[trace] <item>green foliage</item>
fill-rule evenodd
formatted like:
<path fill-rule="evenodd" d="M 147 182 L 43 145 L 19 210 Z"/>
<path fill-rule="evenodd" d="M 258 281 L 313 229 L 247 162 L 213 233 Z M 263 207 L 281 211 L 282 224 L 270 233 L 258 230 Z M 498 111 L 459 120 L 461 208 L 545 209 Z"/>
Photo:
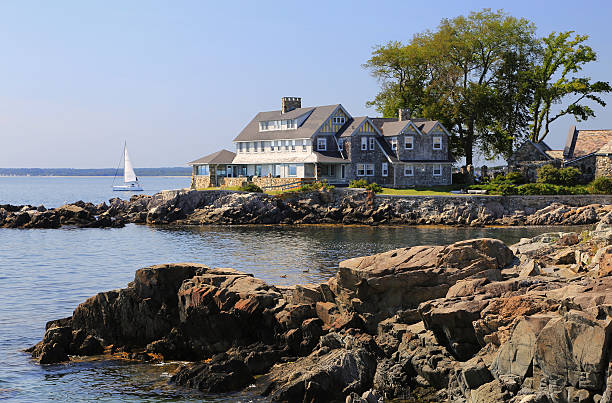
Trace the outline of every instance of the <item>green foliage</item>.
<path fill-rule="evenodd" d="M 509 173 L 505 175 L 505 180 L 510 183 L 513 184 L 521 184 L 525 183 L 525 179 L 522 173 L 517 171 L 513 172 L 509 172 Z"/>
<path fill-rule="evenodd" d="M 349 187 L 352 188 L 367 188 L 365 187 L 369 184 L 368 183 L 365 179 L 361 179 L 357 180 L 353 180 L 349 183 Z"/>
<path fill-rule="evenodd" d="M 559 169 L 554 167 L 553 165 L 544 165 L 537 170 L 537 182 L 542 183 L 554 184 L 558 184 L 560 180 Z"/>
<path fill-rule="evenodd" d="M 578 184 L 581 174 L 580 170 L 574 167 L 566 167 L 559 170 L 559 184 L 566 186 L 575 186 Z"/>
<path fill-rule="evenodd" d="M 597 178 L 590 183 L 588 187 L 592 193 L 603 194 L 612 194 L 612 179 L 603 176 Z"/>
<path fill-rule="evenodd" d="M 330 190 L 336 188 L 333 186 L 328 184 L 327 181 L 323 180 L 324 181 L 318 181 L 314 182 L 311 184 L 307 184 L 303 185 L 296 190 L 299 192 L 310 192 L 315 191 Z"/>
<path fill-rule="evenodd" d="M 251 192 L 263 193 L 263 191 L 260 187 L 255 184 L 251 182 L 245 182 L 240 186 L 240 190 L 242 191 Z"/>
<path fill-rule="evenodd" d="M 589 77 L 576 77 L 576 73 L 580 72 L 585 64 L 597 60 L 596 52 L 590 47 L 585 45 L 588 35 L 574 35 L 573 31 L 558 33 L 554 32 L 541 40 L 542 45 L 539 53 L 539 63 L 534 65 L 530 71 L 531 77 L 530 81 L 533 88 L 534 96 L 530 109 L 531 116 L 530 139 L 535 142 L 540 142 L 548 135 L 550 123 L 565 115 L 573 115 L 576 120 L 581 121 L 595 116 L 594 110 L 581 102 L 590 100 L 602 106 L 607 105 L 599 94 L 612 93 L 612 88 L 608 82 L 591 82 Z M 571 98 L 571 102 L 565 102 L 567 106 L 563 107 L 555 114 L 550 111 L 560 109 L 555 105 L 562 104 L 567 98 Z"/>
<path fill-rule="evenodd" d="M 365 188 L 366 189 L 375 193 L 381 193 L 383 190 L 382 186 L 381 186 L 374 182 L 367 185 Z"/>
<path fill-rule="evenodd" d="M 569 167 L 558 169 L 551 165 L 543 165 L 538 171 L 537 183 L 542 183 L 566 186 L 576 186 L 580 178 L 581 172 L 577 169 L 573 167 Z"/>
<path fill-rule="evenodd" d="M 367 180 L 363 179 L 358 179 L 360 180 L 352 180 L 349 185 L 350 188 L 363 188 L 367 190 L 373 191 L 375 193 L 380 193 L 384 190 L 381 186 L 374 182 L 375 183 L 368 183 Z"/>
<path fill-rule="evenodd" d="M 518 187 L 518 194 L 523 195 L 575 195 L 588 194 L 589 190 L 583 186 L 570 186 L 558 185 L 546 183 L 528 183 Z"/>

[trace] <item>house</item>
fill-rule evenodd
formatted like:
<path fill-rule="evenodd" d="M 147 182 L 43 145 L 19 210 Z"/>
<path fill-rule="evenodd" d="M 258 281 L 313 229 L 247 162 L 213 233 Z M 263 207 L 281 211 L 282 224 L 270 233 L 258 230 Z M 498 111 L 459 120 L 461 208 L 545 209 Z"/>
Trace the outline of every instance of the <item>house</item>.
<path fill-rule="evenodd" d="M 563 155 L 563 150 L 553 150 L 543 141 L 537 143 L 527 139 L 513 154 L 508 160 L 508 165 L 509 171 L 520 171 L 529 182 L 535 182 L 537 179 L 537 170 L 544 165 L 552 165 L 558 168 L 562 165 Z"/>
<path fill-rule="evenodd" d="M 563 151 L 564 166 L 578 168 L 582 173 L 582 181 L 587 182 L 592 181 L 594 178 L 602 176 L 612 177 L 612 130 L 577 130 L 575 126 L 571 126 L 567 138 L 565 147 Z"/>
<path fill-rule="evenodd" d="M 301 107 L 301 97 L 283 97 L 280 110 L 258 113 L 233 140 L 236 148 L 235 157 L 230 161 L 230 152 L 226 150 L 189 162 L 193 167 L 192 187 L 197 188 L 212 186 L 237 186 L 248 180 L 262 187 L 280 186 L 301 181 L 324 180 L 331 184 L 344 185 L 355 179 L 362 179 L 391 187 L 426 186 L 451 184 L 453 159 L 449 151 L 449 133 L 440 122 L 420 119 L 408 119 L 405 111 L 400 111 L 398 119 L 388 119 L 352 116 L 341 104 L 309 107 Z"/>
<path fill-rule="evenodd" d="M 575 126 L 571 126 L 568 133 L 564 150 L 553 150 L 544 142 L 535 143 L 529 140 L 525 141 L 513 154 L 508 160 L 508 167 L 510 171 L 521 171 L 529 181 L 534 182 L 537 178 L 537 169 L 544 165 L 552 165 L 558 167 L 574 167 L 582 171 L 581 182 L 586 183 L 600 176 L 612 177 L 612 130 L 578 130 Z"/>

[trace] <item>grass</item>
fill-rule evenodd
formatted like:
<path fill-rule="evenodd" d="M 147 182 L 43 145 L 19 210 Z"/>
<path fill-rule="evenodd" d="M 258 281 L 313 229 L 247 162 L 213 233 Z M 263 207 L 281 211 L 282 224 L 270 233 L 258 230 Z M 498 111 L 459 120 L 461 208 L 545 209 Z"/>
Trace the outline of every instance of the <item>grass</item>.
<path fill-rule="evenodd" d="M 436 196 L 440 195 L 449 196 L 456 196 L 457 194 L 450 193 L 451 190 L 456 190 L 460 189 L 463 185 L 450 185 L 448 186 L 420 187 L 405 189 L 383 188 L 382 195 L 398 195 L 421 196 Z"/>

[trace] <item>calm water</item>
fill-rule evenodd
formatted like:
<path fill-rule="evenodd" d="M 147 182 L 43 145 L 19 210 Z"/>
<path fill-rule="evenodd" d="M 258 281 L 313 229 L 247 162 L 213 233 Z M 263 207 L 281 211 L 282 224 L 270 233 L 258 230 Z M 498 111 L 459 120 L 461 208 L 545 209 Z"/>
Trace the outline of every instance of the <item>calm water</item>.
<path fill-rule="evenodd" d="M 32 230 L 0 229 L 0 399 L 19 401 L 201 401 L 254 401 L 257 397 L 242 395 L 210 397 L 168 386 L 166 380 L 177 364 L 153 365 L 93 360 L 65 365 L 39 366 L 20 350 L 38 342 L 43 335 L 45 323 L 49 320 L 69 316 L 76 305 L 97 292 L 127 286 L 137 268 L 157 263 L 191 261 L 219 267 L 231 267 L 252 273 L 275 284 L 290 284 L 322 281 L 332 276 L 339 261 L 348 258 L 417 244 L 446 244 L 459 240 L 485 236 L 497 237 L 509 243 L 555 229 L 551 228 L 465 229 L 430 227 L 345 227 L 323 226 L 289 227 L 224 227 L 220 226 L 176 228 L 129 225 L 119 229 L 87 229 L 67 228 L 52 230 Z M 54 206 L 79 199 L 100 202 L 117 195 L 105 188 L 108 178 L 32 178 L 0 178 L 0 203 L 27 204 Z M 188 186 L 188 178 L 147 178 L 144 187 L 153 191 Z"/>

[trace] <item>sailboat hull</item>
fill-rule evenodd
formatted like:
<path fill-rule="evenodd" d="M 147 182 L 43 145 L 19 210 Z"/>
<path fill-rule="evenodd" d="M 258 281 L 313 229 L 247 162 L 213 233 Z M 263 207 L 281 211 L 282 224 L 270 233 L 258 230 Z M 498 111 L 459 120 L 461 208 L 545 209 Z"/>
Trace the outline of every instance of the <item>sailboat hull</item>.
<path fill-rule="evenodd" d="M 143 191 L 139 184 L 133 184 L 129 185 L 117 185 L 113 186 L 113 191 Z"/>

